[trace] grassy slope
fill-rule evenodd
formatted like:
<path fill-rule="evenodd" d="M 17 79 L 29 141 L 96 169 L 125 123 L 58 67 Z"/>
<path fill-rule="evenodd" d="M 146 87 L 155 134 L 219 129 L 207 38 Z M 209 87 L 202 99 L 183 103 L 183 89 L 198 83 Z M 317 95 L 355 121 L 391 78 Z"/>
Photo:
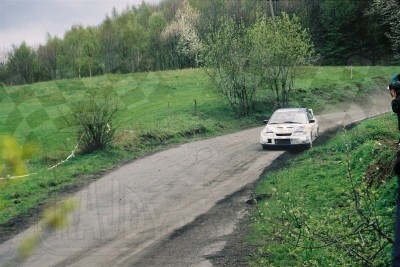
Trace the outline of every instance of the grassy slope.
<path fill-rule="evenodd" d="M 398 136 L 397 123 L 394 113 L 383 116 L 371 119 L 346 132 L 340 133 L 325 144 L 314 148 L 294 158 L 286 168 L 266 175 L 257 188 L 257 194 L 264 196 L 264 200 L 258 203 L 258 214 L 254 215 L 253 236 L 259 247 L 259 252 L 251 261 L 253 266 L 366 266 L 366 262 L 352 255 L 348 255 L 346 249 L 352 249 L 367 258 L 379 250 L 378 245 L 387 245 L 378 255 L 369 259 L 369 266 L 377 266 L 390 265 L 392 245 L 381 240 L 372 232 L 360 230 L 363 221 L 358 218 L 355 207 L 351 184 L 360 192 L 366 192 L 367 185 L 371 188 L 369 198 L 360 198 L 361 207 L 364 212 L 372 216 L 373 221 L 377 221 L 384 231 L 393 237 L 395 201 L 397 182 L 391 170 L 397 150 L 393 144 Z M 302 248 L 314 245 L 321 248 L 308 249 Z M 346 238 L 345 234 L 353 232 L 357 233 Z M 332 241 L 335 238 L 339 241 L 335 246 Z M 299 239 L 298 233 L 303 234 Z"/>
<path fill-rule="evenodd" d="M 22 145 L 32 141 L 38 145 L 39 149 L 36 158 L 30 161 L 30 171 L 38 173 L 28 178 L 0 182 L 0 225 L 5 225 L 21 214 L 30 215 L 28 211 L 60 192 L 73 190 L 77 184 L 90 182 L 94 174 L 111 168 L 122 162 L 161 148 L 168 144 L 223 134 L 258 125 L 257 117 L 269 115 L 273 108 L 268 102 L 260 102 L 256 115 L 241 119 L 235 119 L 226 102 L 220 99 L 212 90 L 207 77 L 200 68 L 183 70 L 122 75 L 106 75 L 100 77 L 55 81 L 22 86 L 0 87 L 0 134 L 14 135 Z M 113 147 L 105 151 L 84 156 L 79 155 L 52 171 L 47 171 L 48 167 L 67 157 L 78 141 L 73 129 L 66 126 L 60 114 L 68 112 L 71 103 L 78 101 L 90 94 L 96 95 L 104 91 L 115 95 L 120 108 L 115 121 L 119 126 L 116 142 Z M 351 100 L 355 95 L 365 93 L 378 83 L 382 86 L 396 69 L 392 67 L 362 67 L 354 69 L 354 76 L 351 81 L 348 68 L 340 67 L 314 67 L 298 79 L 296 85 L 300 90 L 293 92 L 294 104 L 309 106 L 320 112 L 329 104 Z M 198 102 L 195 110 L 194 100 Z"/>
<path fill-rule="evenodd" d="M 0 225 L 7 225 L 20 215 L 30 216 L 29 210 L 53 196 L 57 198 L 58 193 L 74 190 L 76 184 L 86 184 L 99 175 L 94 175 L 114 167 L 123 162 L 162 148 L 169 144 L 228 133 L 257 125 L 255 116 L 239 119 L 235 119 L 227 104 L 212 91 L 209 85 L 207 76 L 200 70 L 183 70 L 123 75 L 108 75 L 100 77 L 57 81 L 30 85 L 0 88 L 0 134 L 10 134 L 15 136 L 21 144 L 33 142 L 38 145 L 37 155 L 30 163 L 30 172 L 36 174 L 27 178 L 0 182 Z M 51 171 L 46 169 L 62 160 L 70 154 L 77 142 L 77 137 L 73 128 L 68 128 L 60 114 L 68 114 L 70 104 L 83 98 L 89 94 L 98 94 L 103 91 L 116 95 L 119 107 L 114 123 L 119 125 L 115 144 L 107 150 L 89 155 L 79 155 Z M 197 103 L 197 109 L 195 109 L 194 99 Z"/>

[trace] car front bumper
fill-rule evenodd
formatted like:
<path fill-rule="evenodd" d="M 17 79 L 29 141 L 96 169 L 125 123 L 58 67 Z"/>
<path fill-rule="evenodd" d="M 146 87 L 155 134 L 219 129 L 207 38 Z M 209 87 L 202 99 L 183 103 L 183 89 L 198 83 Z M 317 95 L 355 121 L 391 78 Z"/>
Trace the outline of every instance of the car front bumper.
<path fill-rule="evenodd" d="M 281 136 L 271 136 L 265 135 L 260 137 L 260 141 L 261 145 L 266 146 L 276 146 L 283 145 L 281 146 L 296 145 L 303 145 L 310 144 L 312 139 L 308 136 L 291 136 L 289 137 L 285 136 L 279 137 Z"/>

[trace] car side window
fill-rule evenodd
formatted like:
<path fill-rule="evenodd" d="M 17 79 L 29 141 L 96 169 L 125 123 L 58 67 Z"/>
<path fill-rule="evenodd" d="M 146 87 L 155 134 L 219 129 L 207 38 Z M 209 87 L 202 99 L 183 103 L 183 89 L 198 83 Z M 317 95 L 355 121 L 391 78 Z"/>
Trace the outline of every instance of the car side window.
<path fill-rule="evenodd" d="M 313 118 L 314 117 L 310 114 L 312 113 L 307 112 L 308 121 L 312 120 Z"/>

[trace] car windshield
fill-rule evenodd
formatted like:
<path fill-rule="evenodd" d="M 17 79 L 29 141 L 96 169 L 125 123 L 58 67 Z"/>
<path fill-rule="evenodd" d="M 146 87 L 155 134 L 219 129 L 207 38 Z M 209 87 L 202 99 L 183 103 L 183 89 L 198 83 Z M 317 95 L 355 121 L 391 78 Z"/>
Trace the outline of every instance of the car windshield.
<path fill-rule="evenodd" d="M 306 124 L 307 122 L 307 117 L 305 113 L 301 111 L 279 111 L 274 113 L 270 120 L 268 124 Z"/>

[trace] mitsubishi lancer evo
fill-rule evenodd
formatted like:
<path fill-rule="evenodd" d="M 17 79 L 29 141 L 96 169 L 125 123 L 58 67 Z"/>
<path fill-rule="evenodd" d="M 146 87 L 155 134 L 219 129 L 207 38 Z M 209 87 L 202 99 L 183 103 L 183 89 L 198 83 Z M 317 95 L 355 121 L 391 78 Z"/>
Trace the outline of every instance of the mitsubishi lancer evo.
<path fill-rule="evenodd" d="M 261 145 L 265 149 L 276 146 L 305 146 L 308 148 L 312 147 L 312 143 L 317 137 L 319 133 L 319 128 L 318 123 L 311 109 L 301 108 L 285 108 L 276 110 L 267 122 L 267 124 L 261 133 L 260 140 Z"/>

